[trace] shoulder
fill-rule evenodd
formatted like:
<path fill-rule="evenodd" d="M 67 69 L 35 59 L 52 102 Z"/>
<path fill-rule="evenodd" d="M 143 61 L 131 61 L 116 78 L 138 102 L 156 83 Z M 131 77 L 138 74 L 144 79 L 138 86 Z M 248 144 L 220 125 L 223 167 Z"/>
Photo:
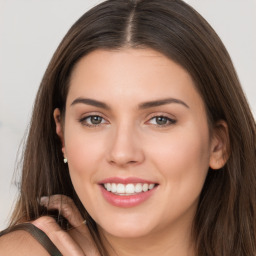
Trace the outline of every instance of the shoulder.
<path fill-rule="evenodd" d="M 47 252 L 38 241 L 33 238 L 27 231 L 21 230 L 16 230 L 18 231 L 13 231 L 4 235 L 0 237 L 0 255 L 16 256 L 31 255 L 46 256 L 50 256 Z"/>

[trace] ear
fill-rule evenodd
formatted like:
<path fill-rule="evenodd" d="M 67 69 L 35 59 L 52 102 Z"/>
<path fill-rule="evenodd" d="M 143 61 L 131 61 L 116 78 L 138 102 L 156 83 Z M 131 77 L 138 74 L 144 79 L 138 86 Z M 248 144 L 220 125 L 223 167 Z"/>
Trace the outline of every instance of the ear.
<path fill-rule="evenodd" d="M 223 167 L 226 163 L 229 157 L 229 135 L 227 123 L 225 121 L 221 120 L 222 121 L 217 122 L 213 129 L 211 143 L 211 151 L 209 165 L 211 169 L 219 169 Z"/>
<path fill-rule="evenodd" d="M 65 158 L 65 149 L 64 136 L 61 120 L 61 114 L 59 109 L 57 108 L 56 108 L 53 113 L 54 118 L 56 126 L 56 132 L 59 137 L 61 141 L 62 147 L 62 151 L 64 155 Z"/>

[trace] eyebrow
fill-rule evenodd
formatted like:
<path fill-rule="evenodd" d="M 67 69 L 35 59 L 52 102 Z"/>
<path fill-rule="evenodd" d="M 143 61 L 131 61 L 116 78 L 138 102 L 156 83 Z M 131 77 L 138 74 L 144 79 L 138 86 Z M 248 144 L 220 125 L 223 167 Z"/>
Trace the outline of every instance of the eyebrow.
<path fill-rule="evenodd" d="M 111 108 L 106 104 L 104 103 L 93 99 L 85 98 L 78 98 L 74 100 L 71 104 L 71 106 L 75 105 L 76 104 L 82 103 L 83 104 L 94 106 L 100 108 L 106 109 L 108 110 Z"/>
<path fill-rule="evenodd" d="M 152 101 L 146 102 L 139 104 L 139 109 L 144 109 L 148 108 L 157 107 L 159 106 L 173 103 L 180 104 L 186 107 L 186 108 L 190 108 L 189 107 L 186 103 L 181 100 L 174 98 L 165 98 L 167 99 L 163 99 Z"/>
<path fill-rule="evenodd" d="M 144 109 L 156 107 L 164 105 L 173 103 L 180 104 L 186 107 L 186 108 L 190 108 L 189 107 L 186 103 L 181 100 L 174 98 L 165 98 L 167 99 L 163 99 L 152 101 L 150 101 L 139 104 L 138 108 L 140 109 Z M 80 98 L 80 97 L 76 99 L 71 103 L 71 106 L 78 104 L 84 104 L 93 106 L 104 109 L 108 110 L 112 109 L 106 103 L 92 99 L 88 98 Z"/>

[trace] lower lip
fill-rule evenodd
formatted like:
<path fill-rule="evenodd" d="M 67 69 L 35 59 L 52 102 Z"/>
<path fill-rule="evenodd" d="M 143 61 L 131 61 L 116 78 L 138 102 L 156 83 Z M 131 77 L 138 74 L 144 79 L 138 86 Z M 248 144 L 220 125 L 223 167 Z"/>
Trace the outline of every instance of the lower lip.
<path fill-rule="evenodd" d="M 126 196 L 122 196 L 114 194 L 108 191 L 100 185 L 101 190 L 104 198 L 111 204 L 118 207 L 122 207 L 125 208 L 132 207 L 136 206 L 142 203 L 148 199 L 155 191 L 155 189 L 156 187 L 146 192 L 142 192 L 134 195 Z"/>

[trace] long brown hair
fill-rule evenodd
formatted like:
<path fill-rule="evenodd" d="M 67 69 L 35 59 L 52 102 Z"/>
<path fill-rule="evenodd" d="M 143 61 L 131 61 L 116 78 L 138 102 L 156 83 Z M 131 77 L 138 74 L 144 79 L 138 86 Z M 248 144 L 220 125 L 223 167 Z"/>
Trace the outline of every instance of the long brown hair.
<path fill-rule="evenodd" d="M 196 242 L 196 255 L 220 256 L 241 256 L 256 255 L 256 140 L 255 121 L 250 111 L 229 55 L 221 41 L 209 24 L 192 8 L 181 0 L 109 0 L 95 7 L 83 15 L 70 29 L 56 51 L 45 73 L 36 98 L 30 128 L 25 147 L 20 195 L 11 223 L 13 225 L 24 220 L 31 220 L 45 214 L 38 204 L 38 199 L 42 196 L 57 194 L 65 194 L 74 200 L 81 213 L 88 221 L 88 226 L 102 254 L 107 255 L 100 240 L 96 224 L 88 214 L 75 192 L 67 168 L 64 164 L 60 141 L 55 132 L 55 124 L 53 118 L 53 110 L 58 107 L 64 115 L 70 75 L 75 65 L 81 57 L 96 49 L 120 49 L 124 47 L 138 48 L 147 47 L 157 50 L 178 63 L 188 71 L 193 79 L 196 87 L 205 103 L 210 127 L 220 120 L 224 120 L 229 127 L 230 155 L 226 164 L 222 169 L 217 171 L 209 170 L 201 195 L 193 227 L 193 235 Z"/>

